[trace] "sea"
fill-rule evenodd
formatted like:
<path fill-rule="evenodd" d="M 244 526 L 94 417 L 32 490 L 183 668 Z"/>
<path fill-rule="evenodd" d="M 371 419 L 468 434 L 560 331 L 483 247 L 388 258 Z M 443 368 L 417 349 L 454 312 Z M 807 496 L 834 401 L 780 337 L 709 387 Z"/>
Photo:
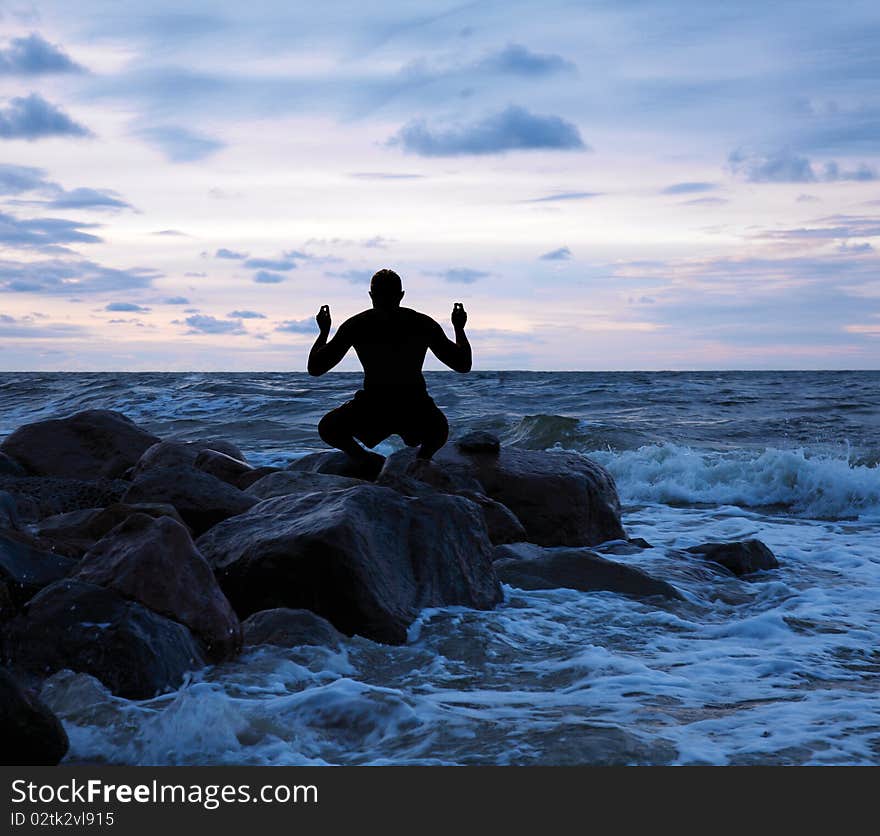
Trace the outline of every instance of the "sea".
<path fill-rule="evenodd" d="M 469 374 L 426 373 L 429 390 L 449 418 L 453 437 L 475 429 L 491 430 L 508 446 L 575 451 L 602 463 L 616 479 L 628 536 L 645 538 L 653 548 L 614 557 L 673 583 L 684 597 L 676 601 L 641 601 L 606 592 L 523 591 L 505 586 L 503 603 L 488 613 L 455 607 L 422 611 L 405 645 L 389 647 L 355 636 L 338 648 L 252 646 L 234 661 L 196 672 L 177 691 L 139 702 L 114 697 L 88 675 L 59 671 L 44 683 L 41 695 L 65 722 L 74 763 L 322 765 L 493 764 L 880 764 L 880 372 L 751 372 L 585 373 L 482 371 Z M 160 436 L 190 439 L 223 437 L 239 445 L 251 463 L 281 465 L 321 448 L 315 425 L 326 410 L 350 397 L 361 380 L 357 374 L 331 373 L 318 380 L 299 373 L 7 373 L 0 375 L 0 438 L 26 422 L 89 408 L 117 409 Z M 775 552 L 781 568 L 740 579 L 680 554 L 681 549 L 704 542 L 755 538 Z M 378 448 L 387 454 L 401 444 L 394 439 Z"/>

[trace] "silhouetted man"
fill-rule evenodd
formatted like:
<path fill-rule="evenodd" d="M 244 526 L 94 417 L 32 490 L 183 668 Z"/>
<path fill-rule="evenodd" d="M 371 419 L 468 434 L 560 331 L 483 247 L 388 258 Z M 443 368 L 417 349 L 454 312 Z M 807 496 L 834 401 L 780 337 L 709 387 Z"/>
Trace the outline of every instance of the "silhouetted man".
<path fill-rule="evenodd" d="M 404 295 L 399 275 L 385 268 L 372 277 L 369 293 L 373 307 L 345 320 L 329 343 L 327 339 L 331 325 L 329 306 L 322 306 L 316 318 L 320 333 L 309 355 L 308 372 L 317 377 L 336 366 L 353 346 L 364 370 L 363 388 L 351 400 L 324 416 L 318 426 L 320 436 L 329 445 L 343 451 L 355 460 L 367 463 L 377 474 L 384 460 L 382 456 L 364 449 L 357 440 L 371 449 L 394 433 L 399 435 L 408 446 L 419 445 L 418 459 L 428 460 L 444 445 L 448 437 L 448 422 L 427 391 L 422 369 L 427 350 L 431 350 L 441 362 L 458 372 L 469 372 L 472 364 L 471 348 L 464 332 L 467 316 L 461 303 L 455 303 L 451 318 L 455 333 L 455 342 L 448 339 L 440 325 L 429 316 L 399 305 Z"/>

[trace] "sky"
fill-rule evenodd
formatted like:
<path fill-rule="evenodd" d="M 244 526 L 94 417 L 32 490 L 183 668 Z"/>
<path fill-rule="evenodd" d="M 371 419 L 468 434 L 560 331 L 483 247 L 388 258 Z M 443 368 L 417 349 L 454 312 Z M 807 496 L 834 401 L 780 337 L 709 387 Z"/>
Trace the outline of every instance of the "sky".
<path fill-rule="evenodd" d="M 335 325 L 369 305 L 368 278 L 381 267 L 401 274 L 408 304 L 448 324 L 453 302 L 465 303 L 476 369 L 880 369 L 880 7 L 875 0 L 707 3 L 700 0 L 616 0 L 612 2 L 353 2 L 130 0 L 0 0 L 0 370 L 304 370 L 319 306 L 329 303 Z M 358 368 L 352 355 L 340 368 Z"/>

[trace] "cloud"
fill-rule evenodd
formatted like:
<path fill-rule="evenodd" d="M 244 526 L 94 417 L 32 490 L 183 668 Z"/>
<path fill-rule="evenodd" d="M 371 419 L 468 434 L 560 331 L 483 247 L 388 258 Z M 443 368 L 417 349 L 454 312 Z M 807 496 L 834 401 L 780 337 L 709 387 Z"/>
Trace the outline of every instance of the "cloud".
<path fill-rule="evenodd" d="M 73 295 L 97 293 L 112 293 L 150 287 L 154 279 L 161 278 L 162 274 L 150 268 L 137 267 L 126 269 L 108 268 L 91 261 L 55 260 L 29 262 L 0 261 L 0 291 L 40 293 L 50 295 Z"/>
<path fill-rule="evenodd" d="M 157 236 L 180 237 L 189 237 L 187 234 L 181 231 L 173 229 L 166 229 L 153 232 L 150 234 Z"/>
<path fill-rule="evenodd" d="M 361 269 L 351 269 L 341 272 L 325 272 L 326 277 L 341 278 L 354 284 L 367 284 L 371 281 L 374 271 Z"/>
<path fill-rule="evenodd" d="M 172 297 L 167 297 L 161 300 L 163 304 L 174 305 L 189 305 L 189 299 L 185 297 L 179 296 L 174 296 Z"/>
<path fill-rule="evenodd" d="M 32 33 L 28 36 L 13 38 L 5 49 L 0 49 L 0 75 L 24 75 L 31 76 L 54 73 L 84 73 L 84 68 L 72 60 L 61 48 L 46 41 L 38 33 Z"/>
<path fill-rule="evenodd" d="M 46 173 L 43 169 L 34 167 L 0 163 L 0 195 L 15 195 L 30 191 L 51 192 L 56 192 L 61 189 L 58 185 L 46 179 Z"/>
<path fill-rule="evenodd" d="M 553 261 L 568 260 L 571 258 L 571 250 L 566 246 L 547 252 L 539 256 L 539 260 Z"/>
<path fill-rule="evenodd" d="M 32 249 L 48 253 L 57 253 L 70 252 L 63 245 L 73 243 L 99 243 L 102 239 L 97 236 L 81 230 L 93 228 L 99 225 L 57 218 L 22 219 L 0 211 L 0 243 L 18 249 Z"/>
<path fill-rule="evenodd" d="M 703 197 L 680 202 L 679 205 L 686 206 L 700 206 L 723 205 L 729 202 L 727 199 L 718 197 Z"/>
<path fill-rule="evenodd" d="M 403 180 L 424 179 L 424 175 L 409 173 L 375 172 L 355 172 L 348 175 L 348 176 L 355 179 L 370 180 Z"/>
<path fill-rule="evenodd" d="M 215 251 L 215 258 L 235 260 L 239 260 L 247 258 L 247 253 L 242 253 L 225 248 L 221 248 Z"/>
<path fill-rule="evenodd" d="M 588 192 L 562 192 L 525 200 L 524 203 L 533 203 L 556 202 L 582 200 L 590 199 L 602 195 L 602 193 Z"/>
<path fill-rule="evenodd" d="M 707 192 L 717 188 L 716 184 L 707 182 L 681 182 L 670 185 L 663 189 L 661 193 L 674 195 Z"/>
<path fill-rule="evenodd" d="M 780 229 L 761 233 L 755 237 L 779 240 L 827 239 L 880 237 L 880 217 L 844 215 L 837 214 L 818 219 L 815 223 L 825 224 L 821 226 Z"/>
<path fill-rule="evenodd" d="M 111 312 L 149 312 L 151 308 L 144 307 L 138 304 L 126 302 L 114 302 L 106 305 L 104 310 Z"/>
<path fill-rule="evenodd" d="M 253 282 L 267 284 L 277 284 L 283 282 L 286 278 L 283 274 L 263 270 L 259 270 L 254 276 Z"/>
<path fill-rule="evenodd" d="M 130 204 L 119 197 L 117 192 L 110 190 L 101 190 L 82 187 L 67 191 L 63 191 L 46 204 L 49 208 L 62 209 L 84 209 L 89 208 L 94 209 L 117 210 L 132 208 Z"/>
<path fill-rule="evenodd" d="M 469 268 L 452 268 L 444 271 L 427 271 L 426 275 L 438 277 L 442 278 L 451 283 L 472 284 L 480 279 L 492 275 L 488 272 Z"/>
<path fill-rule="evenodd" d="M 866 242 L 854 244 L 845 241 L 837 247 L 837 252 L 848 254 L 863 254 L 873 252 L 874 248 L 870 243 Z"/>
<path fill-rule="evenodd" d="M 243 266 L 253 269 L 263 269 L 277 271 L 288 271 L 296 269 L 297 265 L 291 261 L 285 260 L 277 260 L 256 258 L 246 260 Z"/>
<path fill-rule="evenodd" d="M 401 147 L 405 152 L 430 157 L 497 154 L 518 150 L 589 150 L 575 125 L 557 116 L 535 115 L 521 107 L 511 105 L 501 112 L 489 115 L 478 121 L 441 128 L 432 128 L 423 120 L 415 120 L 405 125 L 387 141 L 388 145 Z"/>
<path fill-rule="evenodd" d="M 227 314 L 227 318 L 242 319 L 266 319 L 265 315 L 260 313 L 248 310 L 236 310 Z"/>
<path fill-rule="evenodd" d="M 189 327 L 188 334 L 241 334 L 246 332 L 240 321 L 236 320 L 231 321 L 218 319 L 212 316 L 198 314 L 187 317 L 185 322 Z"/>
<path fill-rule="evenodd" d="M 167 125 L 163 126 L 144 128 L 137 131 L 137 135 L 149 144 L 159 149 L 170 162 L 194 162 L 207 158 L 225 147 L 225 143 L 210 137 L 196 133 L 180 126 Z"/>
<path fill-rule="evenodd" d="M 0 313 L 0 340 L 9 338 L 16 339 L 27 338 L 40 339 L 59 339 L 82 337 L 88 332 L 80 325 L 65 323 L 45 323 L 35 324 L 36 317 L 28 316 L 17 318 Z"/>
<path fill-rule="evenodd" d="M 301 334 L 312 334 L 317 332 L 317 326 L 315 320 L 311 318 L 297 320 L 288 320 L 279 324 L 274 330 L 278 332 Z"/>
<path fill-rule="evenodd" d="M 5 108 L 0 108 L 0 139 L 24 139 L 29 141 L 56 136 L 93 137 L 91 131 L 71 118 L 59 108 L 42 98 L 39 94 L 32 93 L 28 96 L 13 98 Z"/>
<path fill-rule="evenodd" d="M 543 54 L 531 52 L 527 47 L 519 44 L 509 44 L 503 49 L 488 55 L 477 63 L 475 67 L 476 71 L 486 71 L 514 75 L 533 77 L 543 77 L 566 72 L 576 72 L 576 65 L 556 54 Z"/>
<path fill-rule="evenodd" d="M 748 152 L 738 149 L 729 154 L 728 163 L 731 171 L 748 182 L 759 183 L 803 183 L 853 181 L 873 181 L 878 179 L 878 172 L 863 162 L 853 169 L 843 170 L 836 161 L 828 161 L 819 173 L 807 157 L 797 155 L 788 147 L 772 153 Z"/>

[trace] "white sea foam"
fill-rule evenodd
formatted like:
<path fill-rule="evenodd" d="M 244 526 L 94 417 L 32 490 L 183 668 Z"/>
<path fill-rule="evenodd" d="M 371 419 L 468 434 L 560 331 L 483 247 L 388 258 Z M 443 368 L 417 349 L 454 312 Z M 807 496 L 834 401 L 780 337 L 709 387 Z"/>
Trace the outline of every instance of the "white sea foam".
<path fill-rule="evenodd" d="M 802 450 L 769 449 L 758 452 L 740 450 L 727 452 L 699 450 L 673 444 L 643 446 L 636 450 L 614 453 L 598 450 L 589 456 L 602 463 L 614 476 L 623 500 L 632 502 L 703 503 L 758 507 L 779 505 L 805 517 L 820 519 L 872 518 L 880 515 L 880 468 L 851 464 L 846 456 L 808 455 Z"/>

